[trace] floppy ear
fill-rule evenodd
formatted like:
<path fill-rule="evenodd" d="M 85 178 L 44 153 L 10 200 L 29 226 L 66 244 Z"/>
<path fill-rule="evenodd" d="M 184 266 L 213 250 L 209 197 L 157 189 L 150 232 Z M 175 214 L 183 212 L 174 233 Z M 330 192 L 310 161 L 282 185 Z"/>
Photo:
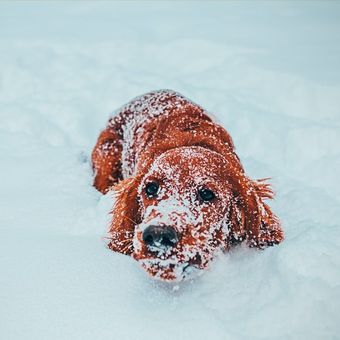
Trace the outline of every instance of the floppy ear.
<path fill-rule="evenodd" d="M 137 193 L 138 184 L 139 180 L 135 177 L 132 178 L 129 178 L 122 181 L 114 187 L 114 192 L 116 200 L 112 212 L 112 220 L 109 229 L 109 235 L 110 241 L 108 246 L 111 250 L 129 255 L 133 252 L 133 245 L 132 241 L 136 224 L 140 223 L 139 208 Z"/>
<path fill-rule="evenodd" d="M 283 231 L 281 228 L 279 219 L 274 215 L 269 206 L 263 201 L 266 199 L 273 199 L 274 194 L 270 186 L 267 182 L 267 178 L 255 181 L 250 181 L 249 184 L 251 188 L 249 191 L 251 196 L 249 200 L 251 209 L 248 213 L 248 223 L 251 223 L 247 230 L 248 234 L 248 241 L 250 246 L 261 248 L 278 244 L 283 241 L 284 237 Z"/>
<path fill-rule="evenodd" d="M 264 201 L 266 199 L 272 199 L 274 194 L 269 184 L 265 182 L 267 179 L 252 181 L 247 178 L 245 178 L 240 182 L 241 186 L 240 192 L 234 195 L 233 202 L 231 209 L 231 223 L 232 227 L 230 239 L 231 243 L 246 240 L 248 245 L 251 247 L 263 248 L 277 244 L 283 241 L 284 237 L 283 229 L 281 229 L 280 222 L 268 206 Z"/>
<path fill-rule="evenodd" d="M 228 244 L 234 245 L 240 243 L 245 240 L 246 236 L 245 221 L 245 211 L 243 208 L 242 210 L 243 204 L 240 196 L 236 191 L 232 194 L 234 195 L 232 199 L 229 214 L 229 222 L 231 227 L 228 239 Z"/>

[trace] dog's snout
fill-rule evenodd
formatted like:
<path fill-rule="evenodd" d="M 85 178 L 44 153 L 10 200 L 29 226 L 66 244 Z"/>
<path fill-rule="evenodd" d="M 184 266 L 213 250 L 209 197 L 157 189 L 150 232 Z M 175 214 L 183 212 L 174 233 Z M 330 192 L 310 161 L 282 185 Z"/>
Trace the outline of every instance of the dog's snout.
<path fill-rule="evenodd" d="M 163 248 L 169 248 L 174 247 L 177 243 L 179 239 L 177 234 L 174 228 L 170 226 L 163 226 L 151 225 L 145 229 L 142 235 L 142 238 L 145 244 L 150 247 Z"/>

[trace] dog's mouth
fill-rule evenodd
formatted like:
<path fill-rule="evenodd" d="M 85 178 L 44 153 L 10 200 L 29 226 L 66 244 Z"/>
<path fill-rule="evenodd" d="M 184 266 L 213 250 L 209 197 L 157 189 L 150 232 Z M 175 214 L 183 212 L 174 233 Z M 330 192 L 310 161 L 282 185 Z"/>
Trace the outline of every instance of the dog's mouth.
<path fill-rule="evenodd" d="M 155 258 L 153 259 L 147 259 L 139 260 L 139 262 L 142 266 L 153 278 L 164 281 L 171 282 L 187 280 L 187 279 L 192 278 L 199 274 L 203 268 L 200 268 L 200 266 L 193 264 L 189 263 L 179 263 L 175 260 L 171 259 L 165 260 Z"/>
<path fill-rule="evenodd" d="M 187 280 L 188 279 L 193 278 L 201 273 L 203 269 L 206 269 L 208 265 L 208 261 L 203 261 L 202 256 L 198 253 L 194 254 L 196 255 L 188 257 L 187 255 L 184 260 L 184 257 L 174 255 L 165 257 L 163 254 L 159 257 L 152 256 L 148 257 L 140 258 L 134 257 L 141 265 L 153 278 L 164 281 L 170 282 Z"/>

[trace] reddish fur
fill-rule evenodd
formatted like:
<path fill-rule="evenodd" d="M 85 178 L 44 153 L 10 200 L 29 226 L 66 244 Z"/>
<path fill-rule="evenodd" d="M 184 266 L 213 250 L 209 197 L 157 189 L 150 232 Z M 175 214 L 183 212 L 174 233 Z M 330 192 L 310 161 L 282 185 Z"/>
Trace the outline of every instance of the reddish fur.
<path fill-rule="evenodd" d="M 95 173 L 94 185 L 100 192 L 105 193 L 113 187 L 116 194 L 116 201 L 113 211 L 113 217 L 109 231 L 111 238 L 109 246 L 112 250 L 126 254 L 131 254 L 133 250 L 132 239 L 135 225 L 139 223 L 141 218 L 137 188 L 145 174 L 158 156 L 171 149 L 187 146 L 198 146 L 214 151 L 223 156 L 229 165 L 229 171 L 225 173 L 225 180 L 232 185 L 234 197 L 230 211 L 232 224 L 232 231 L 225 248 L 228 249 L 234 242 L 245 240 L 249 246 L 261 248 L 280 243 L 284 237 L 277 218 L 263 200 L 273 198 L 273 192 L 266 180 L 253 181 L 246 176 L 239 159 L 234 150 L 234 146 L 231 138 L 224 128 L 213 122 L 203 109 L 180 95 L 171 91 L 150 93 L 129 103 L 115 117 L 111 118 L 106 128 L 100 135 L 92 153 L 92 162 Z M 124 127 L 132 120 L 138 120 L 141 115 L 145 118 L 142 124 L 143 133 L 139 134 L 134 130 L 133 143 L 125 159 L 122 159 L 122 151 L 126 142 L 124 138 Z M 158 105 L 165 105 L 163 114 L 153 118 L 149 111 Z M 142 110 L 137 112 L 138 104 L 144 100 L 148 100 L 149 106 Z M 130 177 L 124 178 L 124 171 L 128 173 Z M 161 100 L 157 97 L 161 93 Z"/>

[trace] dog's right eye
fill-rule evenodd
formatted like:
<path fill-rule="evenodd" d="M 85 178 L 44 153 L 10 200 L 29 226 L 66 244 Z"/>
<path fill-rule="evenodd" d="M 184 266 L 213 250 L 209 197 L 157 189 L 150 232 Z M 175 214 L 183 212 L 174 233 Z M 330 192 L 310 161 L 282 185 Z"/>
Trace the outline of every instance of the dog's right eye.
<path fill-rule="evenodd" d="M 145 189 L 145 193 L 146 193 L 148 197 L 156 197 L 159 190 L 159 185 L 155 182 L 150 182 L 146 184 Z"/>
<path fill-rule="evenodd" d="M 216 196 L 214 192 L 213 191 L 208 189 L 203 188 L 198 191 L 200 199 L 204 202 L 209 202 L 214 200 Z"/>

